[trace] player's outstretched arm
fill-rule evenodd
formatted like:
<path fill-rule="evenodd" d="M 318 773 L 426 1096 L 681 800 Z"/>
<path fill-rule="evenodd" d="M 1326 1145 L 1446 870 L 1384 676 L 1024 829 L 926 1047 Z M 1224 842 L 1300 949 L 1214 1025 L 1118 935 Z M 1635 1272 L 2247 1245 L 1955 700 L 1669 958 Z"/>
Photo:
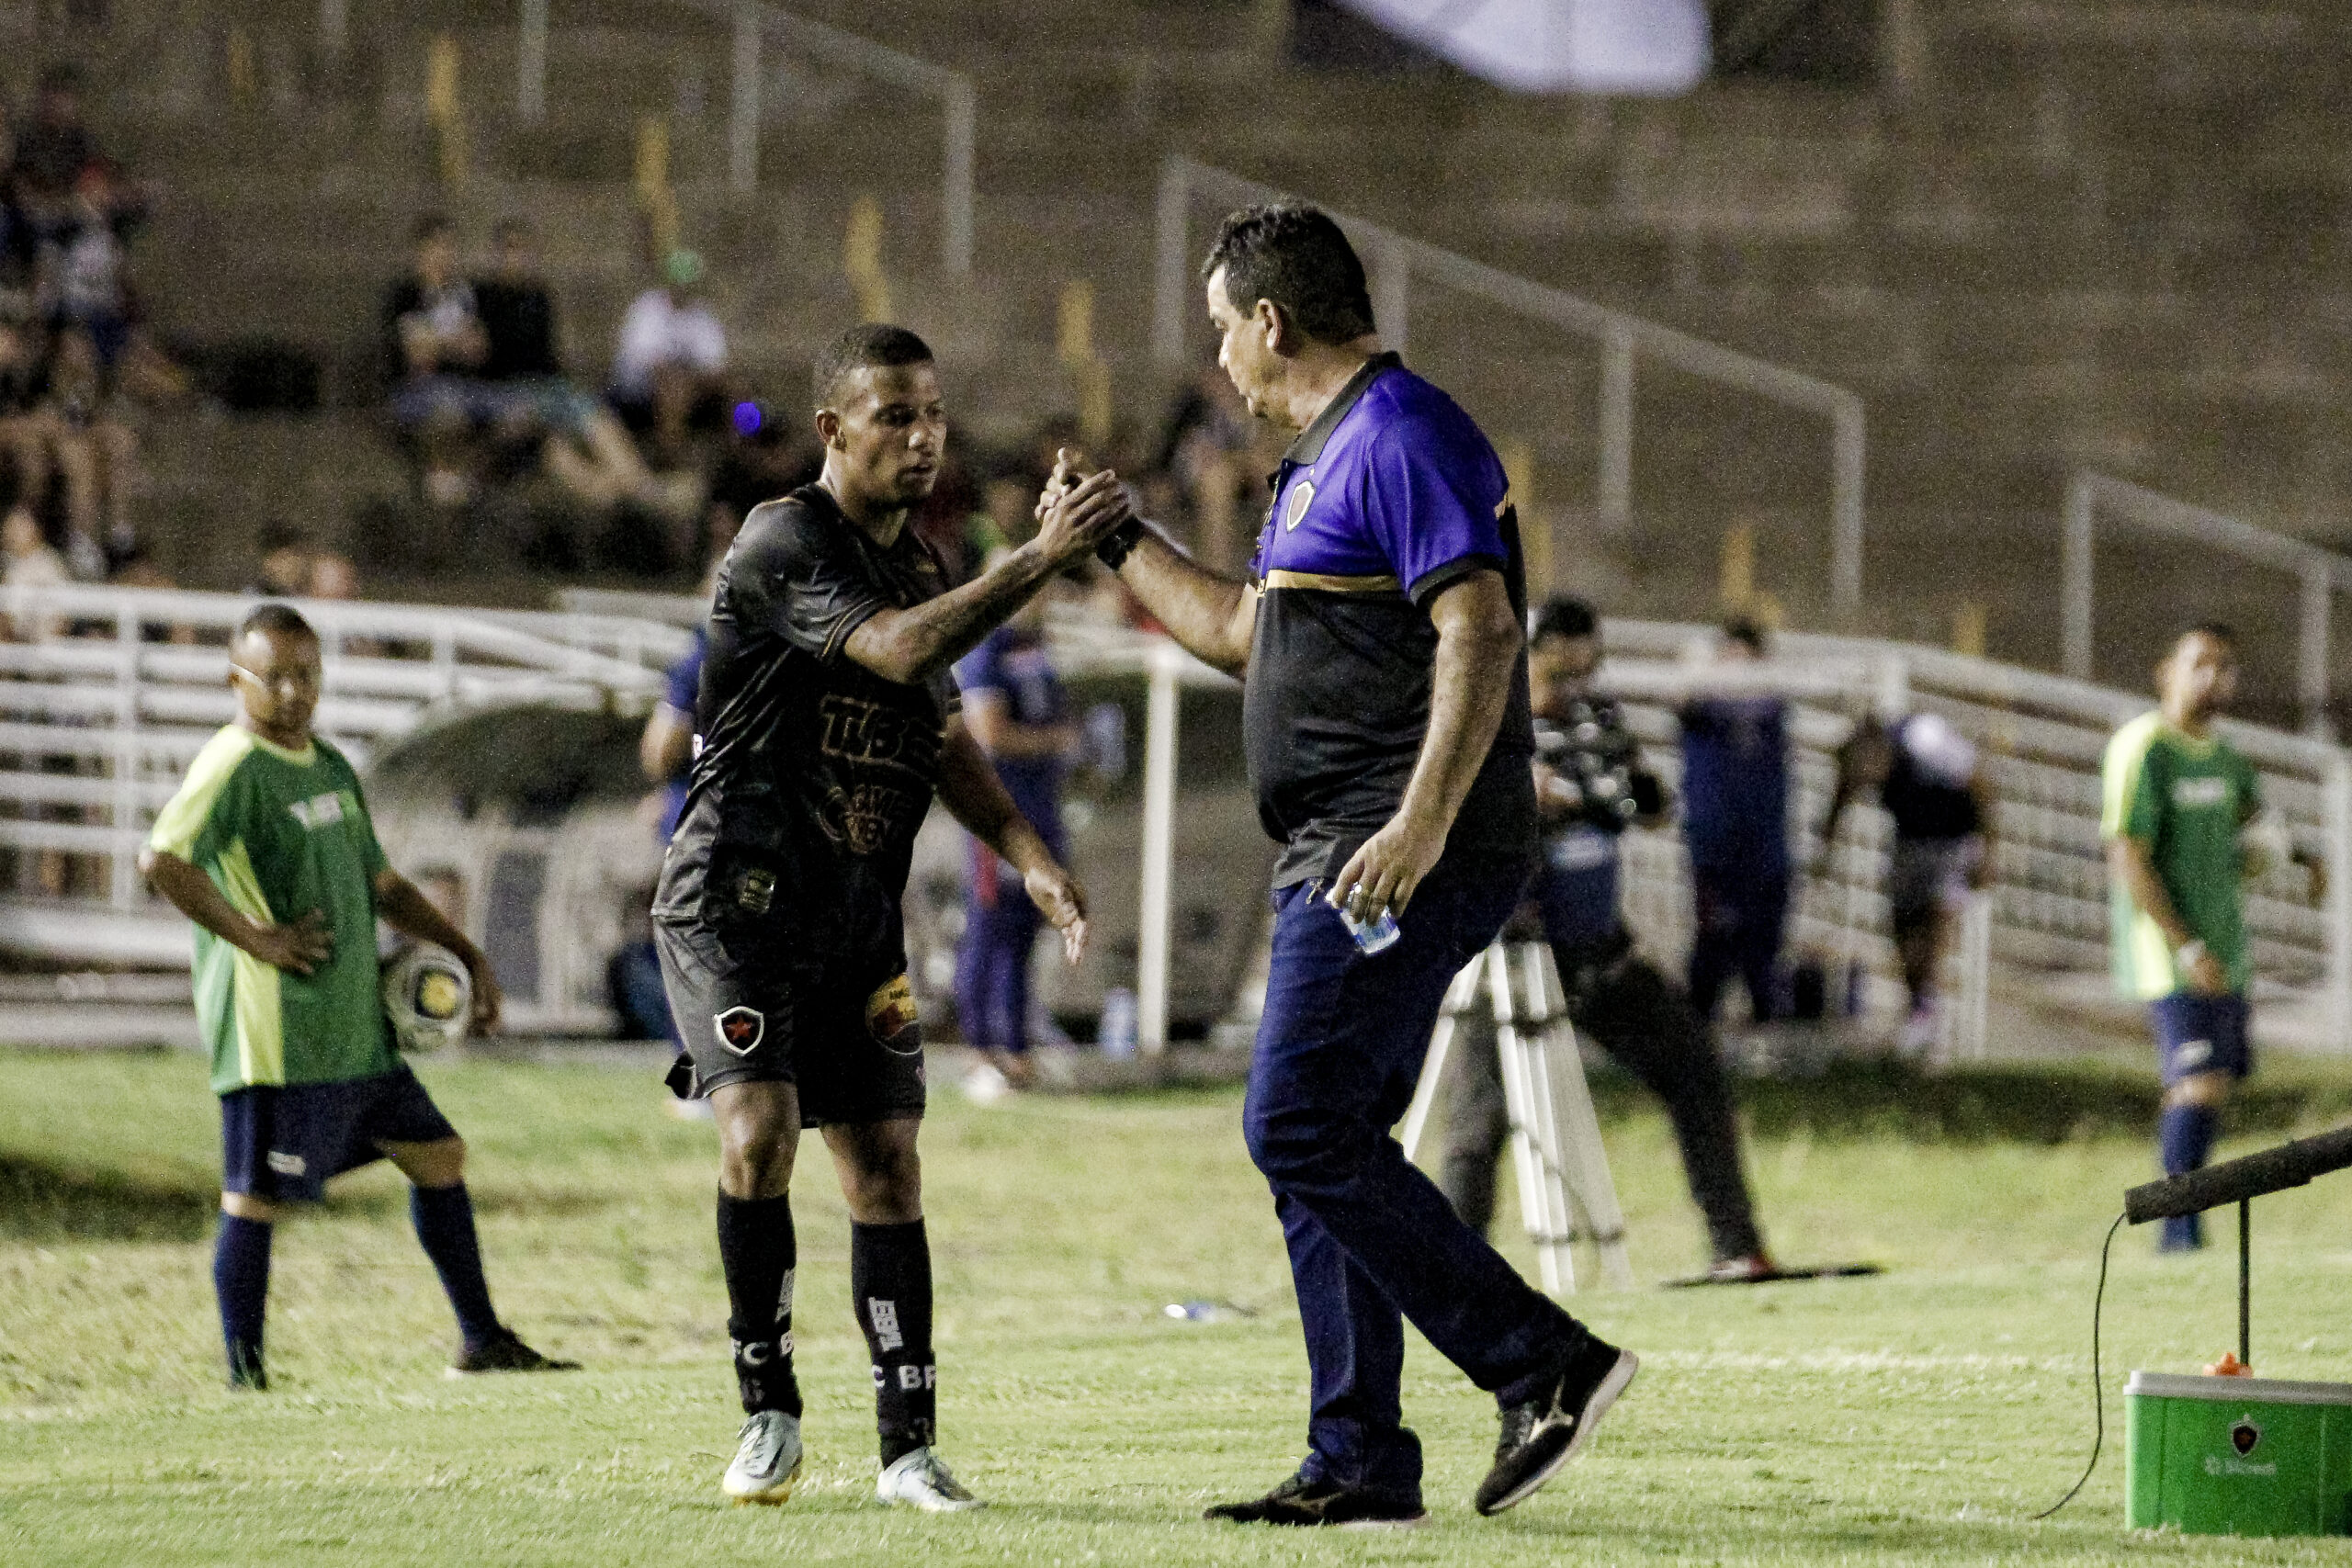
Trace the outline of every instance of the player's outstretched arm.
<path fill-rule="evenodd" d="M 503 1002 L 492 966 L 484 953 L 410 881 L 388 866 L 373 879 L 378 916 L 401 934 L 446 948 L 466 966 L 472 987 L 472 1028 L 482 1033 L 497 1029 Z"/>
<path fill-rule="evenodd" d="M 1396 815 L 1360 847 L 1330 886 L 1329 900 L 1362 919 L 1375 919 L 1382 910 L 1400 911 L 1440 858 L 1456 816 L 1494 743 L 1512 687 L 1512 667 L 1523 637 L 1501 574 L 1482 569 L 1456 580 L 1438 593 L 1428 608 L 1437 633 L 1428 728 L 1412 774 Z"/>
<path fill-rule="evenodd" d="M 1252 585 L 1231 580 L 1201 566 L 1155 525 L 1148 523 L 1119 567 L 1119 578 L 1181 646 L 1206 663 L 1238 678 L 1246 674 L 1258 608 L 1258 592 Z"/>
<path fill-rule="evenodd" d="M 1115 474 L 1104 469 L 1062 495 L 1045 513 L 1037 536 L 1005 554 L 969 583 L 906 610 L 886 609 L 872 615 L 851 633 L 842 648 L 850 659 L 886 680 L 914 684 L 952 665 L 1041 589 L 1051 577 L 1085 555 L 1132 514 Z"/>
<path fill-rule="evenodd" d="M 195 923 L 220 939 L 271 966 L 307 976 L 333 957 L 334 939 L 321 912 L 314 909 L 284 925 L 263 925 L 232 907 L 205 871 L 176 855 L 150 848 L 141 851 L 140 865 L 151 886 Z"/>
<path fill-rule="evenodd" d="M 1006 792 L 983 750 L 957 718 L 951 721 L 943 752 L 938 795 L 956 819 L 1010 864 L 1022 872 L 1028 896 L 1064 939 L 1066 960 L 1076 964 L 1084 951 L 1087 930 L 1085 897 L 1080 883 L 1059 863 Z"/>

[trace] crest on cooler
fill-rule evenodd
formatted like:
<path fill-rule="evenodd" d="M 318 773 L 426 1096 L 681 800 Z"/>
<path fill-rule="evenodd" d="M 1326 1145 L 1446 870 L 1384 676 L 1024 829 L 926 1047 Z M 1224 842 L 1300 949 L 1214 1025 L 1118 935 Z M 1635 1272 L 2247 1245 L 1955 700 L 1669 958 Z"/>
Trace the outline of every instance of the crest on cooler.
<path fill-rule="evenodd" d="M 2261 1440 L 2261 1427 L 2249 1418 L 2242 1418 L 2230 1428 L 2230 1438 L 2234 1451 L 2242 1458 L 2250 1455 Z"/>

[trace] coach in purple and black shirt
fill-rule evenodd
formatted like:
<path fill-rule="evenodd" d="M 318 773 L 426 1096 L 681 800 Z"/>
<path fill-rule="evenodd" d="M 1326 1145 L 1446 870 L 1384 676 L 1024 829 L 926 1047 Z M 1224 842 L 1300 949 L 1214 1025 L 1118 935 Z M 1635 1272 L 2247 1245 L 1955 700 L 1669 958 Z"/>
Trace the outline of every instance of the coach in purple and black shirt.
<path fill-rule="evenodd" d="M 1263 825 L 1280 842 L 1272 970 L 1244 1113 L 1249 1150 L 1272 1188 L 1290 1254 L 1313 1377 L 1309 1457 L 1266 1497 L 1211 1508 L 1212 1519 L 1298 1525 L 1409 1524 L 1422 1518 L 1420 1445 L 1400 1418 L 1404 1317 L 1502 1405 L 1502 1438 L 1476 1506 L 1490 1515 L 1528 1497 L 1583 1447 L 1592 1426 L 1633 1378 L 1636 1359 L 1603 1343 L 1517 1276 L 1404 1156 L 1388 1131 L 1408 1106 L 1449 981 L 1498 934 L 1527 879 L 1535 838 L 1521 550 L 1501 465 L 1477 426 L 1444 394 L 1380 350 L 1362 265 L 1336 223 L 1310 207 L 1250 208 L 1226 220 L 1203 270 L 1222 365 L 1255 414 L 1301 431 L 1273 479 L 1274 499 L 1247 583 L 1208 573 L 1157 531 L 1129 523 L 1099 551 L 1181 644 L 1244 680 L 1248 759 Z M 1368 924 L 1393 913 L 1402 939 L 1366 954 L 1340 910 Z"/>

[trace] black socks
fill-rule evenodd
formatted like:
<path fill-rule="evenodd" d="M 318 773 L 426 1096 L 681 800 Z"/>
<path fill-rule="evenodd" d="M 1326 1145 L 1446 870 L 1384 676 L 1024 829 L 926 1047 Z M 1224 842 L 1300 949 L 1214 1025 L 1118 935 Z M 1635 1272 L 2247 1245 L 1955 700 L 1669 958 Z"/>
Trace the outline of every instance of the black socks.
<path fill-rule="evenodd" d="M 887 1466 L 914 1449 L 930 1446 L 935 1438 L 935 1367 L 932 1351 L 933 1283 L 924 1222 L 898 1224 L 852 1224 L 851 1272 L 854 1306 L 869 1348 L 876 1390 L 881 1462 Z"/>
<path fill-rule="evenodd" d="M 791 1310 L 797 1245 L 788 1197 L 739 1200 L 720 1191 L 717 1212 L 719 1251 L 730 1302 L 729 1333 L 742 1406 L 747 1414 L 776 1410 L 797 1417 L 804 1408 L 792 1365 Z"/>

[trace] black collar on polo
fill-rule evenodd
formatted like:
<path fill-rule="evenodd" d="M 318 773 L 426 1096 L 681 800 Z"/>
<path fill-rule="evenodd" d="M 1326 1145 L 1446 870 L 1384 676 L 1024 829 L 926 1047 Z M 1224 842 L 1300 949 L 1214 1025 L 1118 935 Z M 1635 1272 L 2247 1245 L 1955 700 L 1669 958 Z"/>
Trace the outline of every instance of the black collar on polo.
<path fill-rule="evenodd" d="M 1376 377 L 1388 368 L 1402 367 L 1401 354 L 1385 351 L 1369 357 L 1283 454 L 1283 466 L 1310 466 L 1318 460 L 1331 434 L 1360 400 Z"/>

